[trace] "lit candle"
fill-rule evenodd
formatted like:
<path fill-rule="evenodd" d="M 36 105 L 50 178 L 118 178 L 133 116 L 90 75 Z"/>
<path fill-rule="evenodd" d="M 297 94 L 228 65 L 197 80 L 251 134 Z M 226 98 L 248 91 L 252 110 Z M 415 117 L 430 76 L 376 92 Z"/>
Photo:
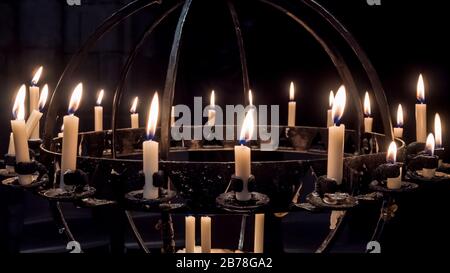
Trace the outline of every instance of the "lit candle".
<path fill-rule="evenodd" d="M 216 117 L 215 102 L 215 94 L 214 90 L 212 90 L 210 100 L 210 108 L 208 111 L 208 125 L 210 126 L 214 126 L 216 121 Z"/>
<path fill-rule="evenodd" d="M 134 128 L 139 128 L 139 113 L 136 112 L 138 101 L 138 97 L 134 97 L 136 98 L 133 101 L 132 106 L 130 110 L 131 116 L 131 128 L 136 129 Z"/>
<path fill-rule="evenodd" d="M 71 96 L 71 97 L 68 109 L 68 114 L 64 116 L 63 121 L 64 129 L 63 133 L 62 146 L 61 171 L 60 183 L 60 187 L 64 189 L 64 173 L 70 170 L 75 171 L 77 167 L 77 161 L 78 140 L 79 122 L 79 118 L 74 115 L 79 106 L 82 96 L 83 86 L 80 82 L 75 88 Z"/>
<path fill-rule="evenodd" d="M 265 215 L 263 214 L 255 214 L 255 221 L 254 240 L 254 253 L 263 253 L 264 249 L 264 227 Z"/>
<path fill-rule="evenodd" d="M 364 128 L 366 133 L 371 133 L 372 131 L 373 119 L 371 116 L 371 109 L 369 93 L 366 90 L 364 101 Z"/>
<path fill-rule="evenodd" d="M 396 164 L 397 146 L 396 144 L 393 140 L 389 146 L 386 158 L 387 163 L 390 164 Z M 401 184 L 402 168 L 400 168 L 400 176 L 391 178 L 387 177 L 387 187 L 390 189 L 399 189 L 401 188 Z"/>
<path fill-rule="evenodd" d="M 235 166 L 235 175 L 243 180 L 243 188 L 241 192 L 236 192 L 236 199 L 240 201 L 247 201 L 251 199 L 251 195 L 248 190 L 248 179 L 251 174 L 251 151 L 250 147 L 244 146 L 245 143 L 251 140 L 253 133 L 253 110 L 249 110 L 246 115 L 243 123 L 240 135 L 240 145 L 234 146 Z"/>
<path fill-rule="evenodd" d="M 30 115 L 32 114 L 34 110 L 39 110 L 40 91 L 39 87 L 37 85 L 41 76 L 43 70 L 43 66 L 39 67 L 33 78 L 31 82 L 31 85 L 29 89 L 30 97 L 30 103 L 29 105 Z M 31 134 L 31 139 L 39 139 L 39 126 L 35 126 L 32 131 Z"/>
<path fill-rule="evenodd" d="M 329 108 L 327 112 L 327 127 L 329 127 L 333 126 L 334 122 L 333 123 L 332 109 L 334 98 L 334 93 L 331 89 L 329 96 Z"/>
<path fill-rule="evenodd" d="M 188 216 L 186 217 L 185 218 L 185 253 L 194 253 L 195 251 L 195 217 L 193 216 Z"/>
<path fill-rule="evenodd" d="M 328 146 L 327 178 L 331 178 L 336 180 L 338 184 L 342 184 L 343 170 L 344 142 L 345 130 L 345 125 L 339 125 L 341 119 L 344 112 L 346 101 L 346 90 L 344 86 L 341 86 L 336 94 L 333 105 L 332 110 L 333 121 L 334 125 L 329 127 Z"/>
<path fill-rule="evenodd" d="M 211 218 L 207 216 L 203 216 L 205 217 L 201 217 L 201 247 L 202 253 L 211 253 Z"/>
<path fill-rule="evenodd" d="M 424 81 L 422 76 L 420 73 L 417 85 L 417 100 L 418 102 L 415 107 L 416 123 L 416 141 L 418 142 L 422 142 L 422 143 L 426 141 L 427 123 L 427 106 L 425 103 L 425 90 Z"/>
<path fill-rule="evenodd" d="M 145 184 L 143 194 L 144 198 L 149 199 L 154 199 L 158 198 L 158 188 L 153 185 L 153 174 L 158 172 L 159 164 L 158 160 L 159 147 L 159 143 L 153 140 L 156 130 L 158 118 L 159 110 L 158 93 L 156 92 L 153 97 L 150 108 L 149 113 L 146 131 L 147 140 L 143 142 L 143 169 L 145 177 Z"/>
<path fill-rule="evenodd" d="M 397 124 L 395 128 L 394 126 L 394 137 L 398 138 L 402 138 L 403 136 L 403 127 L 404 121 L 402 105 L 400 104 L 398 105 L 397 114 Z"/>
<path fill-rule="evenodd" d="M 426 154 L 430 156 L 434 156 L 435 146 L 435 139 L 433 134 L 431 132 L 427 137 L 426 141 L 425 152 Z M 422 175 L 427 178 L 433 178 L 435 175 L 436 168 L 431 169 L 427 168 L 423 168 L 422 171 Z"/>
<path fill-rule="evenodd" d="M 95 131 L 103 131 L 103 108 L 101 105 L 104 94 L 104 90 L 102 88 L 99 93 L 97 98 L 96 105 L 94 109 Z"/>
<path fill-rule="evenodd" d="M 26 127 L 24 119 L 25 113 L 24 105 L 26 93 L 26 86 L 22 85 L 16 97 L 13 109 L 13 115 L 15 119 L 11 121 L 11 125 L 12 129 L 14 142 L 16 158 L 17 163 L 23 162 L 25 163 L 30 162 L 30 158 L 28 146 L 28 139 L 26 133 Z M 32 175 L 19 175 L 19 183 L 22 185 L 28 185 L 32 183 Z"/>
<path fill-rule="evenodd" d="M 294 83 L 292 82 L 291 81 L 290 86 L 289 96 L 290 100 L 288 106 L 288 126 L 291 127 L 295 127 L 296 121 L 296 102 L 294 101 L 295 97 L 294 94 L 295 92 Z"/>
<path fill-rule="evenodd" d="M 48 94 L 48 86 L 49 85 L 45 84 L 40 95 L 39 99 L 38 108 L 40 110 L 32 110 L 32 111 L 26 123 L 26 125 L 27 135 L 28 139 L 35 139 L 33 135 L 33 132 L 34 134 L 36 127 L 38 130 L 38 139 L 40 138 L 39 133 L 39 122 L 42 117 L 42 111 L 44 108 L 47 100 Z"/>

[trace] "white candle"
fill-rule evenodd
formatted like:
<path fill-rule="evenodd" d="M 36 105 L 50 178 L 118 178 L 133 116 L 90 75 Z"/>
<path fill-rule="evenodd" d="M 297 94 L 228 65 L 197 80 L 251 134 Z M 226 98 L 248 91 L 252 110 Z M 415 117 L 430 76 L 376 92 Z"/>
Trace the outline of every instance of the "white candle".
<path fill-rule="evenodd" d="M 201 217 L 201 247 L 202 253 L 211 253 L 211 218 L 207 216 L 203 216 L 205 217 Z"/>
<path fill-rule="evenodd" d="M 398 105 L 397 114 L 397 124 L 395 128 L 394 129 L 394 137 L 397 138 L 402 138 L 403 136 L 403 126 L 404 122 L 402 105 L 400 104 Z"/>
<path fill-rule="evenodd" d="M 210 108 L 208 111 L 208 125 L 210 126 L 214 126 L 216 122 L 216 118 L 215 101 L 215 94 L 214 90 L 212 90 L 210 100 Z"/>
<path fill-rule="evenodd" d="M 339 127 L 338 124 L 342 116 L 345 108 L 346 100 L 346 91 L 344 86 L 341 86 L 336 94 L 332 110 L 333 114 L 334 126 L 329 127 L 328 146 L 327 176 L 329 178 L 335 179 L 339 185 L 342 183 L 343 171 L 344 141 L 345 131 L 345 127 L 342 123 Z"/>
<path fill-rule="evenodd" d="M 62 145 L 61 168 L 60 187 L 64 189 L 64 173 L 69 170 L 75 171 L 77 167 L 77 162 L 78 140 L 79 122 L 79 118 L 74 115 L 79 106 L 81 99 L 83 88 L 82 83 L 79 83 L 74 90 L 71 97 L 68 110 L 68 115 L 64 116 L 63 121 L 64 129 L 63 134 Z"/>
<path fill-rule="evenodd" d="M 440 116 L 437 112 L 435 115 L 434 124 L 434 128 L 435 144 L 435 148 L 438 149 L 442 148 L 442 129 Z"/>
<path fill-rule="evenodd" d="M 416 124 L 416 141 L 418 142 L 422 142 L 422 143 L 426 141 L 427 125 L 427 106 L 425 103 L 425 88 L 423 78 L 421 74 L 420 73 L 417 85 L 417 99 L 419 103 L 418 102 L 415 106 Z"/>
<path fill-rule="evenodd" d="M 155 134 L 158 118 L 159 109 L 158 100 L 158 93 L 155 93 L 151 103 L 148 120 L 147 127 L 147 138 L 149 139 L 143 142 L 143 169 L 145 177 L 145 183 L 143 193 L 143 197 L 147 199 L 154 199 L 158 198 L 158 188 L 153 185 L 153 174 L 158 172 L 159 162 L 158 164 L 159 157 L 158 153 L 159 149 L 159 143 L 153 140 Z"/>
<path fill-rule="evenodd" d="M 185 216 L 185 253 L 194 253 L 195 251 L 195 217 L 191 216 L 187 216 L 186 218 Z"/>
<path fill-rule="evenodd" d="M 332 108 L 334 100 L 334 93 L 331 89 L 329 96 L 329 108 L 327 112 L 327 127 L 330 127 L 334 125 L 332 113 Z"/>
<path fill-rule="evenodd" d="M 175 125 L 175 108 L 173 105 L 171 108 L 171 127 L 174 127 Z"/>
<path fill-rule="evenodd" d="M 39 81 L 40 77 L 42 73 L 43 68 L 41 65 L 37 71 L 34 76 L 31 82 L 31 85 L 29 89 L 30 97 L 29 114 L 33 113 L 34 110 L 39 110 L 40 91 L 39 87 L 37 85 Z M 33 126 L 30 138 L 33 139 L 39 139 L 39 127 L 38 125 L 34 127 Z"/>
<path fill-rule="evenodd" d="M 103 131 L 103 108 L 101 105 L 104 94 L 104 90 L 103 89 L 99 92 L 96 103 L 97 104 L 94 109 L 95 131 Z"/>
<path fill-rule="evenodd" d="M 240 138 L 240 145 L 234 146 L 235 166 L 235 175 L 243 180 L 243 188 L 241 192 L 236 192 L 236 196 L 237 200 L 242 201 L 247 201 L 251 199 L 251 195 L 248 190 L 248 179 L 251 174 L 251 149 L 243 144 L 251 140 L 253 133 L 253 110 L 249 110 L 244 120 L 241 131 Z"/>
<path fill-rule="evenodd" d="M 138 102 L 138 97 L 134 97 L 136 98 L 133 101 L 132 106 L 130 110 L 131 116 L 131 128 L 136 129 L 134 128 L 139 128 L 139 115 L 136 111 Z"/>
<path fill-rule="evenodd" d="M 64 128 L 64 124 L 62 124 L 60 131 L 58 134 L 58 137 L 63 137 Z"/>
<path fill-rule="evenodd" d="M 25 163 L 30 162 L 30 159 L 28 145 L 28 139 L 26 133 L 26 128 L 24 119 L 25 113 L 24 105 L 26 93 L 26 88 L 23 84 L 16 97 L 15 104 L 14 102 L 13 112 L 15 119 L 11 121 L 11 125 L 13 134 L 14 143 L 16 159 L 17 163 L 23 162 Z M 19 175 L 19 183 L 22 185 L 27 185 L 32 183 L 32 175 Z"/>
<path fill-rule="evenodd" d="M 434 156 L 435 146 L 435 139 L 433 134 L 431 133 L 430 133 L 427 138 L 426 141 L 425 151 L 428 155 L 433 156 Z M 427 178 L 433 178 L 435 175 L 436 168 L 431 169 L 425 168 L 423 168 L 422 171 L 422 175 Z"/>
<path fill-rule="evenodd" d="M 254 240 L 254 253 L 263 253 L 264 249 L 264 229 L 265 215 L 263 214 L 255 214 L 255 221 Z"/>
<path fill-rule="evenodd" d="M 27 135 L 28 139 L 39 139 L 40 135 L 38 133 L 37 137 L 32 133 L 36 131 L 35 128 L 39 133 L 39 122 L 42 117 L 43 116 L 42 111 L 44 108 L 47 100 L 48 94 L 48 86 L 49 85 L 45 84 L 39 97 L 38 110 L 32 110 L 31 114 L 26 122 L 26 127 Z"/>
<path fill-rule="evenodd" d="M 296 121 L 296 103 L 294 100 L 294 96 L 295 90 L 293 81 L 292 83 L 291 81 L 289 94 L 290 100 L 288 106 L 288 126 L 291 127 L 295 127 Z"/>
<path fill-rule="evenodd" d="M 397 146 L 395 142 L 393 140 L 389 146 L 386 158 L 387 163 L 391 164 L 395 164 L 396 162 Z M 401 176 L 402 174 L 400 172 L 400 176 L 396 177 L 388 177 L 387 180 L 387 187 L 390 189 L 400 189 L 401 187 Z"/>
<path fill-rule="evenodd" d="M 371 133 L 372 131 L 373 119 L 371 116 L 371 109 L 369 93 L 367 92 L 365 93 L 364 104 L 364 116 L 365 114 L 364 123 L 364 128 L 366 133 Z"/>
<path fill-rule="evenodd" d="M 14 139 L 13 133 L 11 131 L 10 136 L 8 149 L 8 153 L 7 154 L 11 156 L 15 156 Z M 8 173 L 12 173 L 16 170 L 14 170 L 14 166 L 8 165 L 5 166 L 5 167 L 8 172 Z"/>

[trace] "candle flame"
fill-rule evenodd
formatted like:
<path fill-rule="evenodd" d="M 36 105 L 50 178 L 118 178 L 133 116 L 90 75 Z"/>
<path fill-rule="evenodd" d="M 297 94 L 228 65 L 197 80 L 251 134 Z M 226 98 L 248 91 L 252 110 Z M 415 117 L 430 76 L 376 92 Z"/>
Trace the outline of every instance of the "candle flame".
<path fill-rule="evenodd" d="M 68 113 L 70 114 L 74 114 L 77 110 L 80 104 L 81 98 L 82 97 L 83 85 L 82 83 L 79 83 L 75 88 L 71 96 L 71 97 L 68 109 Z"/>
<path fill-rule="evenodd" d="M 98 94 L 96 103 L 99 107 L 101 105 L 104 95 L 104 89 L 102 89 L 98 92 L 100 93 Z"/>
<path fill-rule="evenodd" d="M 25 114 L 25 106 L 24 106 L 26 94 L 26 86 L 24 85 L 22 85 L 19 90 L 16 96 L 15 101 L 13 107 L 12 114 L 13 112 L 13 117 L 17 120 L 24 120 Z"/>
<path fill-rule="evenodd" d="M 422 105 L 425 101 L 425 87 L 423 78 L 422 74 L 420 74 L 418 79 L 417 88 L 417 99 Z"/>
<path fill-rule="evenodd" d="M 212 90 L 210 98 L 210 105 L 211 107 L 215 107 L 215 92 L 216 91 Z"/>
<path fill-rule="evenodd" d="M 397 114 L 397 127 L 403 127 L 404 121 L 402 105 L 400 104 L 398 105 Z"/>
<path fill-rule="evenodd" d="M 249 105 L 252 106 L 253 106 L 253 98 L 252 91 L 250 88 L 249 92 L 249 96 L 248 94 L 249 98 Z"/>
<path fill-rule="evenodd" d="M 41 92 L 39 100 L 39 108 L 41 112 L 44 108 L 46 104 L 48 96 L 49 91 L 48 84 L 45 84 Z"/>
<path fill-rule="evenodd" d="M 290 101 L 294 101 L 294 97 L 295 89 L 294 84 L 292 81 L 290 84 L 290 88 L 289 95 Z"/>
<path fill-rule="evenodd" d="M 153 139 L 155 135 L 157 125 L 159 110 L 159 103 L 158 94 L 159 93 L 155 92 L 150 107 L 146 131 L 148 139 Z"/>
<path fill-rule="evenodd" d="M 437 113 L 436 113 L 434 122 L 435 136 L 435 143 L 437 148 L 441 148 L 442 146 L 442 131 L 440 115 Z"/>
<path fill-rule="evenodd" d="M 43 68 L 44 67 L 40 66 L 34 75 L 31 82 L 33 86 L 34 85 L 38 85 L 36 84 L 38 83 L 42 73 L 43 69 Z"/>
<path fill-rule="evenodd" d="M 138 101 L 138 97 L 136 96 L 133 101 L 132 106 L 131 105 L 130 111 L 132 114 L 136 113 Z"/>
<path fill-rule="evenodd" d="M 435 139 L 433 134 L 431 133 L 430 133 L 427 138 L 426 141 L 425 152 L 432 156 L 434 155 L 435 145 Z"/>
<path fill-rule="evenodd" d="M 397 146 L 395 142 L 396 141 L 392 141 L 389 146 L 387 154 L 386 159 L 387 162 L 393 164 L 396 162 L 397 150 Z"/>
<path fill-rule="evenodd" d="M 364 101 L 364 114 L 366 117 L 370 117 L 371 113 L 371 107 L 369 94 L 366 90 Z"/>
<path fill-rule="evenodd" d="M 244 119 L 244 121 L 241 129 L 240 136 L 239 140 L 241 144 L 243 144 L 251 140 L 251 139 L 253 135 L 254 126 L 254 122 L 253 113 L 254 109 L 250 109 L 247 113 Z"/>
<path fill-rule="evenodd" d="M 346 90 L 344 85 L 342 85 L 337 92 L 334 98 L 334 100 L 332 108 L 332 114 L 333 120 L 335 125 L 339 123 L 343 115 L 346 104 Z"/>
<path fill-rule="evenodd" d="M 331 90 L 329 96 L 329 108 L 331 109 L 333 105 L 334 99 L 334 94 L 333 90 Z"/>

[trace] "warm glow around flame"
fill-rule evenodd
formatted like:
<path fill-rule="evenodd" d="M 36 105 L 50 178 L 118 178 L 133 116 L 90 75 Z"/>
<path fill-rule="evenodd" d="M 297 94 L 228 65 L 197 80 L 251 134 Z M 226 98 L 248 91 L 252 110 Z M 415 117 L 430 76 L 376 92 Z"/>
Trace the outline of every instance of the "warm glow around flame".
<path fill-rule="evenodd" d="M 437 148 L 441 148 L 442 146 L 442 131 L 440 115 L 437 113 L 436 113 L 434 122 L 435 138 L 435 143 Z"/>
<path fill-rule="evenodd" d="M 400 104 L 398 105 L 397 114 L 397 126 L 399 127 L 403 127 L 404 121 L 402 105 Z"/>
<path fill-rule="evenodd" d="M 130 112 L 134 114 L 135 113 L 136 113 L 138 101 L 138 97 L 136 96 L 133 101 L 132 105 L 130 109 Z"/>
<path fill-rule="evenodd" d="M 397 150 L 397 146 L 395 142 L 396 141 L 392 141 L 390 145 L 389 146 L 387 154 L 386 159 L 387 162 L 393 164 L 396 162 Z"/>
<path fill-rule="evenodd" d="M 34 85 L 38 85 L 36 84 L 38 83 L 42 73 L 43 69 L 42 65 L 41 67 L 39 67 L 37 71 L 33 77 L 31 82 L 33 86 Z"/>
<path fill-rule="evenodd" d="M 417 99 L 420 103 L 424 103 L 425 101 L 425 89 L 424 82 L 422 74 L 420 74 L 418 79 L 417 88 Z"/>
<path fill-rule="evenodd" d="M 243 144 L 246 142 L 250 141 L 253 135 L 254 125 L 254 120 L 253 115 L 254 109 L 250 109 L 247 113 L 244 119 L 240 134 L 240 138 L 239 139 L 241 144 Z"/>
<path fill-rule="evenodd" d="M 13 115 L 16 120 L 24 120 L 25 114 L 25 106 L 24 106 L 26 94 L 26 86 L 24 85 L 22 85 L 19 90 L 16 96 L 12 111 Z"/>
<path fill-rule="evenodd" d="M 334 94 L 333 90 L 331 90 L 329 96 L 329 108 L 331 109 L 333 105 L 334 99 Z"/>
<path fill-rule="evenodd" d="M 211 107 L 215 107 L 215 92 L 213 89 L 211 92 L 210 101 L 210 105 Z"/>
<path fill-rule="evenodd" d="M 432 156 L 434 155 L 435 145 L 435 139 L 433 134 L 431 133 L 430 133 L 427 138 L 426 143 L 425 150 L 428 154 Z"/>
<path fill-rule="evenodd" d="M 248 94 L 249 98 L 249 105 L 252 106 L 253 106 L 253 98 L 252 91 L 250 88 L 249 92 L 249 96 Z"/>
<path fill-rule="evenodd" d="M 96 103 L 99 107 L 101 105 L 104 95 L 104 91 L 105 90 L 101 89 L 98 95 Z"/>
<path fill-rule="evenodd" d="M 155 92 L 150 107 L 146 131 L 148 139 L 152 139 L 155 135 L 157 124 L 159 112 L 159 101 L 158 94 L 159 93 Z"/>
<path fill-rule="evenodd" d="M 44 109 L 45 106 L 47 101 L 49 91 L 48 84 L 45 84 L 41 92 L 39 100 L 39 108 L 40 110 Z"/>
<path fill-rule="evenodd" d="M 290 88 L 289 95 L 290 101 L 294 101 L 295 97 L 295 89 L 294 84 L 292 81 L 290 84 Z"/>
<path fill-rule="evenodd" d="M 83 87 L 82 83 L 79 83 L 75 88 L 71 96 L 68 111 L 69 114 L 74 114 L 77 110 L 80 104 L 81 99 L 82 95 Z"/>
<path fill-rule="evenodd" d="M 366 91 L 364 99 L 364 113 L 366 116 L 370 116 L 371 114 L 371 107 L 369 93 Z"/>
<path fill-rule="evenodd" d="M 334 100 L 332 108 L 332 114 L 333 120 L 335 125 L 339 123 L 343 115 L 346 104 L 346 90 L 344 85 L 342 85 L 337 92 L 335 97 Z"/>

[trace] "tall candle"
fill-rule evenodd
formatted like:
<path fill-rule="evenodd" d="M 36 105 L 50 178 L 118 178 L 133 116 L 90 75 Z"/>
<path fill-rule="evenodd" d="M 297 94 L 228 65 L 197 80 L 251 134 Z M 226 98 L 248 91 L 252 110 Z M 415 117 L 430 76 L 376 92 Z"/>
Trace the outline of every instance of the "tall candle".
<path fill-rule="evenodd" d="M 402 105 L 400 104 L 398 105 L 397 114 L 397 124 L 394 128 L 394 137 L 398 138 L 402 138 L 403 136 L 403 126 L 404 122 Z"/>
<path fill-rule="evenodd" d="M 94 109 L 95 130 L 96 131 L 103 131 L 103 108 L 101 105 L 104 94 L 104 90 L 102 88 L 99 93 L 97 98 L 96 105 Z"/>
<path fill-rule="evenodd" d="M 254 253 L 263 253 L 264 249 L 264 229 L 265 215 L 263 214 L 255 214 L 255 221 L 254 240 Z"/>
<path fill-rule="evenodd" d="M 331 178 L 336 180 L 338 184 L 342 184 L 343 170 L 344 142 L 345 132 L 345 125 L 339 125 L 341 119 L 344 112 L 346 101 L 346 90 L 344 86 L 341 86 L 336 94 L 332 109 L 332 112 L 334 124 L 333 126 L 329 127 L 328 144 L 327 178 Z"/>
<path fill-rule="evenodd" d="M 241 192 L 236 192 L 236 196 L 237 200 L 242 201 L 247 201 L 251 199 L 251 195 L 248 190 L 248 179 L 251 174 L 251 151 L 250 147 L 244 146 L 245 143 L 251 140 L 253 133 L 253 110 L 249 110 L 246 115 L 243 123 L 240 135 L 240 145 L 234 146 L 235 166 L 235 175 L 243 180 L 243 188 Z"/>
<path fill-rule="evenodd" d="M 208 111 L 208 125 L 210 126 L 214 126 L 216 122 L 216 118 L 215 101 L 215 92 L 216 91 L 212 90 L 210 100 L 210 108 Z"/>
<path fill-rule="evenodd" d="M 28 139 L 37 139 L 33 137 L 33 133 L 37 127 L 38 131 L 39 132 L 39 122 L 42 117 L 42 111 L 44 108 L 47 100 L 48 94 L 48 86 L 49 85 L 45 84 L 39 97 L 38 110 L 32 110 L 31 114 L 26 122 L 26 127 L 27 135 Z M 40 138 L 40 136 L 38 132 L 38 138 Z"/>
<path fill-rule="evenodd" d="M 373 119 L 371 116 L 371 109 L 369 93 L 367 92 L 365 93 L 364 104 L 364 129 L 366 133 L 371 133 L 372 131 Z"/>
<path fill-rule="evenodd" d="M 29 89 L 30 97 L 29 111 L 30 115 L 32 114 L 34 110 L 39 110 L 40 91 L 39 87 L 37 85 L 41 76 L 43 70 L 43 66 L 39 67 L 33 78 L 31 82 L 31 85 Z M 33 127 L 30 138 L 33 139 L 39 139 L 39 127 L 38 125 L 34 127 Z"/>
<path fill-rule="evenodd" d="M 294 100 L 295 87 L 293 82 L 291 82 L 290 87 L 289 96 L 290 100 L 288 106 L 288 126 L 291 127 L 295 127 L 296 121 L 296 103 Z"/>
<path fill-rule="evenodd" d="M 329 108 L 327 112 L 327 127 L 330 127 L 334 125 L 332 113 L 332 108 L 334 100 L 334 94 L 333 90 L 331 90 L 329 96 Z"/>
<path fill-rule="evenodd" d="M 424 143 L 426 141 L 427 125 L 427 106 L 425 103 L 425 88 L 423 78 L 421 74 L 420 73 L 417 85 L 417 99 L 418 103 L 415 105 L 416 127 L 416 141 Z"/>
<path fill-rule="evenodd" d="M 136 98 L 133 101 L 132 106 L 130 110 L 131 116 L 131 128 L 136 129 L 134 128 L 139 128 L 139 115 L 136 111 L 138 102 L 138 97 L 134 97 Z"/>
<path fill-rule="evenodd" d="M 202 253 L 211 253 L 211 218 L 207 216 L 203 216 L 205 217 L 201 217 L 201 247 Z"/>
<path fill-rule="evenodd" d="M 75 171 L 77 167 L 77 162 L 78 140 L 79 122 L 79 118 L 74 115 L 79 106 L 82 96 L 83 86 L 80 82 L 75 88 L 71 96 L 71 97 L 68 109 L 68 113 L 63 119 L 64 130 L 63 132 L 62 147 L 61 168 L 60 187 L 64 189 L 64 173 L 69 170 Z"/>
<path fill-rule="evenodd" d="M 397 146 L 395 142 L 393 140 L 389 146 L 386 158 L 387 163 L 391 164 L 395 164 L 396 162 Z M 400 176 L 390 178 L 389 176 L 387 179 L 387 187 L 390 189 L 400 189 L 401 187 L 401 178 L 402 174 L 400 168 Z"/>
<path fill-rule="evenodd" d="M 16 160 L 17 163 L 23 162 L 25 163 L 30 162 L 30 158 L 28 146 L 28 139 L 26 133 L 26 127 L 24 119 L 25 113 L 24 105 L 26 93 L 26 88 L 23 84 L 16 97 L 13 109 L 13 114 L 15 119 L 11 121 L 15 150 Z M 32 175 L 19 175 L 19 183 L 22 185 L 28 185 L 32 183 Z"/>
<path fill-rule="evenodd" d="M 143 169 L 145 177 L 145 184 L 143 194 L 144 198 L 149 199 L 154 199 L 158 198 L 158 188 L 153 185 L 153 174 L 158 172 L 159 163 L 158 162 L 159 143 L 153 140 L 155 135 L 158 118 L 159 109 L 158 98 L 158 93 L 155 93 L 152 100 L 150 108 L 146 131 L 147 135 L 147 140 L 143 142 Z"/>
<path fill-rule="evenodd" d="M 7 154 L 11 156 L 15 156 L 14 139 L 13 133 L 11 131 L 10 136 L 8 149 L 8 153 Z M 8 165 L 5 166 L 5 167 L 8 173 L 12 173 L 16 170 L 14 170 L 14 166 Z"/>
<path fill-rule="evenodd" d="M 188 216 L 186 217 L 185 218 L 185 253 L 194 253 L 195 251 L 195 217 L 193 216 Z"/>

